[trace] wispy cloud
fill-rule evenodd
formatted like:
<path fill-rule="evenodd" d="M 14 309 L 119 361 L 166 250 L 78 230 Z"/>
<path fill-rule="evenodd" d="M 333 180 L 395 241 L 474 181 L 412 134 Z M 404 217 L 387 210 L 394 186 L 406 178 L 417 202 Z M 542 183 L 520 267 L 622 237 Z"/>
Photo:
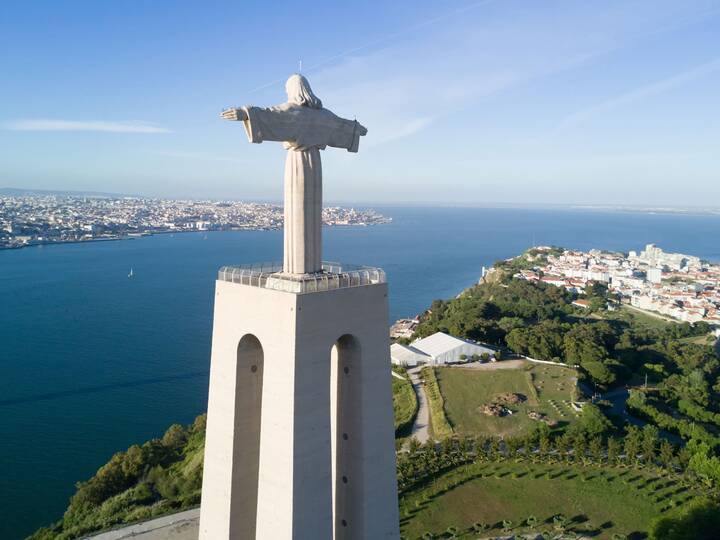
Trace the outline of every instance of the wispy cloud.
<path fill-rule="evenodd" d="M 720 70 L 720 57 L 667 78 L 639 87 L 615 97 L 606 100 L 568 115 L 559 124 L 555 131 L 576 127 L 587 119 L 638 102 L 674 89 Z"/>
<path fill-rule="evenodd" d="M 98 132 L 121 133 L 134 133 L 147 134 L 168 133 L 172 130 L 151 123 L 134 121 L 85 121 L 63 120 L 37 119 L 22 119 L 3 123 L 2 128 L 6 130 L 21 131 L 79 131 Z"/>
<path fill-rule="evenodd" d="M 312 82 L 327 105 L 337 113 L 356 117 L 370 129 L 366 146 L 373 146 L 409 137 L 441 118 L 468 110 L 468 127 L 490 100 L 503 93 L 566 72 L 581 68 L 646 38 L 704 18 L 713 13 L 702 7 L 695 10 L 669 5 L 655 11 L 652 0 L 643 0 L 632 4 L 617 2 L 610 8 L 570 2 L 561 10 L 549 14 L 542 10 L 520 10 L 511 18 L 505 17 L 494 2 L 474 2 L 461 10 L 448 12 L 377 40 L 337 54 L 310 66 Z M 694 12 L 679 21 L 679 12 Z"/>
<path fill-rule="evenodd" d="M 191 152 L 167 150 L 150 150 L 149 153 L 154 155 L 179 159 L 183 159 L 218 162 L 239 163 L 252 163 L 252 160 L 237 158 L 229 156 L 207 154 L 199 152 Z"/>
<path fill-rule="evenodd" d="M 431 117 L 419 117 L 407 121 L 384 131 L 381 136 L 370 140 L 366 146 L 367 147 L 373 147 L 412 135 L 420 131 L 432 123 L 434 119 Z"/>

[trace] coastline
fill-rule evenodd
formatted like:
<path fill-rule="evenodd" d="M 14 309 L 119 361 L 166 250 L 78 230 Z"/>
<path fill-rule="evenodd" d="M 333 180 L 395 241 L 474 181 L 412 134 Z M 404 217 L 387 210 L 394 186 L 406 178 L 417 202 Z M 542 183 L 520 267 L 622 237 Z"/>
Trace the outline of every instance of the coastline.
<path fill-rule="evenodd" d="M 198 233 L 209 234 L 207 233 L 226 232 L 257 231 L 272 231 L 283 230 L 282 226 L 276 227 L 263 227 L 233 228 L 209 230 L 172 230 L 150 231 L 131 233 L 122 236 L 56 241 L 37 241 L 20 245 L 4 246 L 0 245 L 0 252 L 5 251 L 47 246 L 101 242 L 107 242 L 129 240 L 157 235 L 176 234 Z M 331 224 L 324 224 L 323 227 L 332 228 L 369 227 L 389 224 L 391 220 L 385 222 L 371 223 Z"/>

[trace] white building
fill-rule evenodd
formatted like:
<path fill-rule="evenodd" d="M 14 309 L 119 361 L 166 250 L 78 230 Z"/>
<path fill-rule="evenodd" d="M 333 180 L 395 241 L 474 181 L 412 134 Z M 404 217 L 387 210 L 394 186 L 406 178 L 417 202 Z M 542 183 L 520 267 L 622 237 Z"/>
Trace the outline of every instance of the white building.
<path fill-rule="evenodd" d="M 432 359 L 427 355 L 411 346 L 407 346 L 396 343 L 393 343 L 390 348 L 392 364 L 405 367 L 415 367 L 420 364 L 425 364 L 430 363 Z"/>
<path fill-rule="evenodd" d="M 485 353 L 492 356 L 495 351 L 487 347 L 440 332 L 438 332 L 430 336 L 416 341 L 411 344 L 411 348 L 420 353 L 428 357 L 427 363 L 434 365 L 438 365 L 462 362 L 471 358 L 475 355 L 480 356 Z M 419 362 L 423 357 L 416 357 Z M 464 355 L 465 359 L 460 357 Z"/>
<path fill-rule="evenodd" d="M 651 283 L 659 284 L 662 280 L 662 268 L 649 268 L 647 271 L 647 280 Z"/>

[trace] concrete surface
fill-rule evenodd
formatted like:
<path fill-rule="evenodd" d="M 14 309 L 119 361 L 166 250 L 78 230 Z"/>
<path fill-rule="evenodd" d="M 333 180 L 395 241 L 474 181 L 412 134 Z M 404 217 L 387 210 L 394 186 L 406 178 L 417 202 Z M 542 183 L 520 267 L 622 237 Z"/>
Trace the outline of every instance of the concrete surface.
<path fill-rule="evenodd" d="M 137 540 L 198 540 L 199 517 L 200 509 L 190 510 L 140 523 L 126 527 L 102 533 L 88 538 L 95 540 L 122 540 L 131 538 Z"/>
<path fill-rule="evenodd" d="M 388 375 L 387 284 L 378 284 L 302 294 L 218 281 L 216 289 L 200 530 L 201 540 L 240 538 L 290 540 L 397 539 L 399 535 L 391 379 Z"/>

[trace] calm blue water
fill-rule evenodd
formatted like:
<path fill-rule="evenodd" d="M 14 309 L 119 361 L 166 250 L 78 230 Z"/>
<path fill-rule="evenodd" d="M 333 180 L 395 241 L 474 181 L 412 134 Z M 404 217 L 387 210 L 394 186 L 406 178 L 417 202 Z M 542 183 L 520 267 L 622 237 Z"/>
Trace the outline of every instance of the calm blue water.
<path fill-rule="evenodd" d="M 281 260 L 282 233 L 273 231 L 198 234 L 164 235 L 128 241 L 54 246 L 0 252 L 0 539 L 12 540 L 60 517 L 76 482 L 93 474 L 114 452 L 161 434 L 172 422 L 188 423 L 206 408 L 214 279 L 218 268 L 225 264 Z M 382 208 L 395 219 L 391 225 L 366 228 L 338 228 L 325 230 L 325 259 L 381 266 L 387 271 L 391 289 L 391 319 L 418 313 L 435 298 L 452 296 L 478 279 L 481 266 L 516 254 L 536 243 L 587 249 L 595 247 L 628 251 L 653 241 L 665 249 L 682 251 L 720 261 L 720 217 L 705 217 L 508 209 Z M 126 278 L 132 266 L 135 279 Z"/>

